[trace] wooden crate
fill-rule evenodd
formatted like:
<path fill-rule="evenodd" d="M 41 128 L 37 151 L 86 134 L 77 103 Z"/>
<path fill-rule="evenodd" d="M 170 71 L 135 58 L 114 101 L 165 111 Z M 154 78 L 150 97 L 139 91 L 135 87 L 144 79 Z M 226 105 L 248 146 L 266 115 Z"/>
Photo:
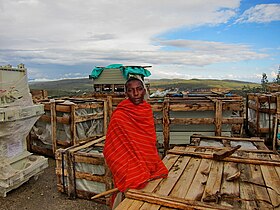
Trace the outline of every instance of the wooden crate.
<path fill-rule="evenodd" d="M 47 90 L 38 90 L 32 89 L 34 90 L 30 90 L 30 92 L 32 96 L 32 98 L 34 102 L 42 100 L 47 100 L 48 98 L 48 94 Z"/>
<path fill-rule="evenodd" d="M 268 85 L 267 86 L 267 91 L 272 92 L 280 92 L 280 85 L 278 84 L 270 84 Z"/>
<path fill-rule="evenodd" d="M 58 148 L 66 148 L 70 146 L 102 136 L 106 134 L 108 118 L 107 109 L 107 101 L 102 99 L 87 99 L 69 98 L 61 100 L 63 99 L 41 101 L 40 103 L 44 104 L 45 114 L 38 120 L 28 138 L 28 146 L 29 151 L 50 156 L 54 156 L 55 152 Z"/>
<path fill-rule="evenodd" d="M 61 148 L 56 151 L 56 164 L 57 186 L 59 192 L 66 193 L 71 198 L 77 198 L 89 199 L 93 196 L 102 192 L 109 190 L 113 188 L 113 182 L 111 174 L 106 164 L 102 151 L 103 151 L 104 142 L 105 136 L 100 138 L 96 139 L 80 145 L 77 145 L 64 149 Z M 109 198 L 101 198 L 97 201 L 104 203 L 109 204 Z"/>
<path fill-rule="evenodd" d="M 246 101 L 246 130 L 249 136 L 256 136 L 260 137 L 265 138 L 267 145 L 271 145 L 273 140 L 275 121 L 275 117 L 277 113 L 280 113 L 280 93 L 270 93 L 266 94 L 254 93 L 248 93 Z"/>
<path fill-rule="evenodd" d="M 160 209 L 189 209 L 279 209 L 280 201 L 280 158 L 278 154 L 264 148 L 262 150 L 254 149 L 249 149 L 243 146 L 232 155 L 219 160 L 213 158 L 217 151 L 225 150 L 224 146 L 219 147 L 213 146 L 201 146 L 197 146 L 175 147 L 169 151 L 163 161 L 169 170 L 169 176 L 165 179 L 159 179 L 152 181 L 142 190 L 128 190 L 125 194 L 125 198 L 118 206 L 115 210 Z M 264 146 L 263 142 L 258 139 L 254 140 L 233 138 L 235 139 L 226 139 L 231 142 L 260 143 Z M 209 137 L 199 137 L 204 139 L 209 140 Z M 217 137 L 217 141 L 221 142 L 221 138 Z"/>
<path fill-rule="evenodd" d="M 189 144 L 190 140 L 189 138 L 192 134 L 197 133 L 208 135 L 214 135 L 218 136 L 225 135 L 232 136 L 230 135 L 242 136 L 244 117 L 244 109 L 243 98 L 240 96 L 227 96 L 216 94 L 202 93 L 204 94 L 196 94 L 182 98 L 174 97 L 153 98 L 146 100 L 151 106 L 153 111 L 157 135 L 157 141 L 162 145 L 165 152 L 169 149 L 170 145 Z M 105 97 L 108 102 L 108 122 L 110 117 L 117 106 L 124 98 L 123 96 L 115 95 L 110 95 Z"/>
<path fill-rule="evenodd" d="M 170 145 L 189 144 L 191 135 L 197 133 L 207 135 L 220 136 L 225 135 L 230 136 L 234 135 L 241 136 L 244 122 L 244 113 L 243 97 L 225 97 L 201 96 L 199 97 L 171 98 L 166 97 L 163 99 L 149 100 L 150 103 L 154 112 L 156 127 L 158 141 L 163 143 L 165 152 L 169 149 Z"/>

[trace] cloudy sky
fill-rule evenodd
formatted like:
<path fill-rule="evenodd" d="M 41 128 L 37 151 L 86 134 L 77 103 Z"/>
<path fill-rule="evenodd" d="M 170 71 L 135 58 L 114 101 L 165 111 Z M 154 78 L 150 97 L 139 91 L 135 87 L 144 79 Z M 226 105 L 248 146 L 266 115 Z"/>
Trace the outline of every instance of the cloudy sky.
<path fill-rule="evenodd" d="M 14 66 L 20 63 L 24 63 L 28 70 L 28 79 L 43 80 L 87 77 L 95 66 L 106 66 L 110 64 L 137 65 L 152 65 L 150 79 L 165 78 L 177 78 L 190 79 L 194 78 L 229 79 L 256 82 L 260 82 L 263 73 L 267 74 L 270 82 L 276 77 L 280 63 L 280 0 L 195 0 L 189 1 L 181 0 L 51 0 L 0 0 L 0 66 L 10 64 Z"/>

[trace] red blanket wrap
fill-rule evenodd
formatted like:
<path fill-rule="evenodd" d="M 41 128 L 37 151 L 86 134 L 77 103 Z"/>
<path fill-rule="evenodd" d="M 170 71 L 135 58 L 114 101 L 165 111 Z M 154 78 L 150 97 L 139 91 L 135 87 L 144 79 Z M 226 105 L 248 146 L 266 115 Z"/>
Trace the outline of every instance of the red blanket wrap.
<path fill-rule="evenodd" d="M 138 105 L 134 105 L 128 98 L 120 103 L 114 112 L 110 121 L 106 137 L 105 145 L 103 153 L 107 163 L 113 175 L 115 185 L 122 193 L 128 189 L 139 189 L 144 187 L 149 180 L 157 178 L 165 178 L 168 174 L 168 170 L 159 157 L 156 146 L 156 136 L 152 111 L 150 105 L 145 101 Z"/>

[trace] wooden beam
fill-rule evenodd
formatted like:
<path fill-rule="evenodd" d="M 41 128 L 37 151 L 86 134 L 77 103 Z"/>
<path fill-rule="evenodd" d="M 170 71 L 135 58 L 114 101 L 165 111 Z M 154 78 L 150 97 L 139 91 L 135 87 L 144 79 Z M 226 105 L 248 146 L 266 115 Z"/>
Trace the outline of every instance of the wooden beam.
<path fill-rule="evenodd" d="M 254 164 L 265 165 L 276 166 L 280 166 L 280 161 L 278 160 L 272 160 L 256 159 L 240 157 L 236 157 L 236 156 L 234 157 L 227 157 L 223 159 L 222 160 L 222 161 L 233 162 L 248 164 Z M 184 156 L 184 155 L 193 157 L 198 158 L 212 159 L 214 160 L 213 154 L 209 154 L 194 152 L 182 151 L 173 149 L 168 151 L 168 154 L 175 154 Z"/>
<path fill-rule="evenodd" d="M 188 208 L 194 209 L 192 208 L 199 209 L 210 209 L 225 210 L 232 209 L 232 208 L 219 205 L 215 204 L 210 204 L 198 201 L 192 200 L 183 199 L 174 197 L 170 197 L 157 194 L 153 193 L 151 193 L 135 190 L 128 190 L 125 194 L 126 198 L 138 200 L 155 204 L 176 209 L 190 209 Z"/>
<path fill-rule="evenodd" d="M 215 105 L 215 122 L 214 120 L 215 124 L 215 136 L 221 136 L 222 132 L 222 110 L 223 112 L 222 107 L 223 105 L 221 100 L 216 100 Z"/>
<path fill-rule="evenodd" d="M 258 138 L 244 138 L 236 137 L 220 136 L 205 136 L 198 134 L 194 134 L 196 135 L 192 135 L 192 137 L 204 139 L 208 139 L 221 140 L 239 141 L 243 141 L 258 142 L 264 142 L 264 139 Z"/>
<path fill-rule="evenodd" d="M 169 150 L 170 133 L 170 123 L 169 108 L 170 108 L 169 104 L 169 100 L 168 99 L 163 102 L 163 131 L 164 143 L 163 141 L 164 147 L 164 155 L 166 154 L 167 150 Z"/>

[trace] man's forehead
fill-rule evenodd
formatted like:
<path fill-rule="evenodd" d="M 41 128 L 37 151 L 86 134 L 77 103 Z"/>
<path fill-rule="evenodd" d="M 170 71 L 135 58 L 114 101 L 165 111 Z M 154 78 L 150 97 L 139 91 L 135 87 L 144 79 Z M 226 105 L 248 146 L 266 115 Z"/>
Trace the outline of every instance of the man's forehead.
<path fill-rule="evenodd" d="M 142 82 L 138 80 L 131 80 L 133 81 L 129 81 L 127 84 L 127 86 L 133 86 L 131 85 L 136 86 L 143 86 Z"/>

